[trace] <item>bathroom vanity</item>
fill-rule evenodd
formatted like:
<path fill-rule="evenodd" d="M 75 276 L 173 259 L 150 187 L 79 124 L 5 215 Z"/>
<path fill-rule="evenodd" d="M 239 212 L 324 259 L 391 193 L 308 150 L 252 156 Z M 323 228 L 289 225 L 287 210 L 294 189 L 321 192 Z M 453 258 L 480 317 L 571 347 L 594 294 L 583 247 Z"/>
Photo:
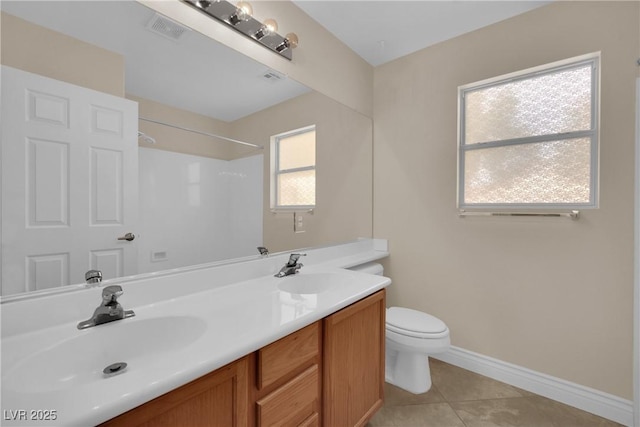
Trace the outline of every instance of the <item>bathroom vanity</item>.
<path fill-rule="evenodd" d="M 384 289 L 203 377 L 102 424 L 103 427 L 127 426 L 177 426 L 181 425 L 216 426 L 266 426 L 281 425 L 304 426 L 363 426 L 382 405 L 384 378 L 384 333 L 385 291 Z"/>
<path fill-rule="evenodd" d="M 124 292 L 119 300 L 124 309 L 136 311 L 133 317 L 79 330 L 77 324 L 87 318 L 101 299 L 102 287 L 89 287 L 43 296 L 2 302 L 2 425 L 124 425 L 128 426 L 215 425 L 261 426 L 272 425 L 364 425 L 381 405 L 384 379 L 385 288 L 392 282 L 387 278 L 344 269 L 387 257 L 386 242 L 366 239 L 346 244 L 306 250 L 305 265 L 297 274 L 281 278 L 273 277 L 288 260 L 289 253 L 227 264 L 195 268 L 118 280 Z M 123 361 L 127 367 L 113 374 L 103 374 L 103 369 Z M 28 417 L 46 410 L 53 415 L 45 422 Z"/>

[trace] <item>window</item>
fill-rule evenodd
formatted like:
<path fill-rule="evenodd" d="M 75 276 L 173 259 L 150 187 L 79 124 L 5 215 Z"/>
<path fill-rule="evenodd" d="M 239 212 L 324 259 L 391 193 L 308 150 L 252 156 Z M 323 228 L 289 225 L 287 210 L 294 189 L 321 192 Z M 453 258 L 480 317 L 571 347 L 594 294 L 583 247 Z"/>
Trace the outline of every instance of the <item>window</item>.
<path fill-rule="evenodd" d="M 277 135 L 272 137 L 271 148 L 271 209 L 314 208 L 315 204 L 316 170 L 315 172 L 316 154 L 315 148 L 316 138 L 315 125 Z"/>
<path fill-rule="evenodd" d="M 458 207 L 463 208 L 571 208 L 597 206 L 598 131 L 598 55 L 594 54 L 460 87 L 459 100 Z"/>

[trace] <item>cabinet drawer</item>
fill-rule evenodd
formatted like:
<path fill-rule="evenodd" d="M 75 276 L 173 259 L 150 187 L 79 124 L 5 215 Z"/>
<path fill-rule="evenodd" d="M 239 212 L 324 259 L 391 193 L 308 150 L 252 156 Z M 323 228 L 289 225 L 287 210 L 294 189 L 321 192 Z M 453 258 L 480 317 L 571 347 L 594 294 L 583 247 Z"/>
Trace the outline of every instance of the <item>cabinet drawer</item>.
<path fill-rule="evenodd" d="M 319 398 L 318 391 L 319 371 L 317 365 L 314 365 L 278 389 L 257 402 L 257 414 L 258 426 L 292 426 L 307 423 L 318 410 L 318 402 Z"/>
<path fill-rule="evenodd" d="M 320 426 L 319 421 L 319 414 L 316 412 L 301 423 L 298 427 L 318 427 Z"/>
<path fill-rule="evenodd" d="M 301 367 L 319 354 L 320 338 L 320 331 L 319 322 L 316 322 L 269 345 L 259 350 L 258 357 L 257 386 L 259 390 L 274 383 L 283 377 Z"/>

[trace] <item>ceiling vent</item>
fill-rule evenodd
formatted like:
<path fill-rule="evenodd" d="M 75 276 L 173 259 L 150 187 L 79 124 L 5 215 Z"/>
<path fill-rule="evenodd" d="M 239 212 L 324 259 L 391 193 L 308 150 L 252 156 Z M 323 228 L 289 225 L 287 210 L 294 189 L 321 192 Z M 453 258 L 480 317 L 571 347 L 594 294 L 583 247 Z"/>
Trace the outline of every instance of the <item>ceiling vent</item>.
<path fill-rule="evenodd" d="M 190 29 L 158 13 L 155 13 L 146 26 L 147 29 L 168 39 L 175 41 L 180 40 L 184 35 L 190 31 Z"/>
<path fill-rule="evenodd" d="M 262 76 L 263 79 L 271 83 L 276 83 L 281 80 L 285 79 L 285 75 L 276 71 L 269 69 L 263 73 Z"/>

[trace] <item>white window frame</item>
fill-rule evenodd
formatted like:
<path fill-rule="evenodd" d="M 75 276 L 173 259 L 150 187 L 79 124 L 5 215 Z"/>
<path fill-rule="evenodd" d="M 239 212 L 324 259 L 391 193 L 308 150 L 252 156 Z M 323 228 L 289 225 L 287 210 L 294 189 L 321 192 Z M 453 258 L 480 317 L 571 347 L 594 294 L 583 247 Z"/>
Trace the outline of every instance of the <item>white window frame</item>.
<path fill-rule="evenodd" d="M 599 199 L 598 181 L 599 177 L 599 122 L 600 52 L 572 58 L 469 84 L 458 87 L 458 157 L 457 208 L 465 210 L 472 209 L 516 209 L 520 210 L 535 209 L 564 209 L 597 208 Z M 464 203 L 465 169 L 465 152 L 482 149 L 578 138 L 589 138 L 591 142 L 590 159 L 590 202 L 582 203 Z M 527 79 L 574 68 L 583 67 L 587 64 L 591 64 L 591 126 L 589 130 L 551 134 L 469 144 L 465 144 L 465 95 L 470 92 L 515 81 Z"/>
<path fill-rule="evenodd" d="M 307 133 L 312 131 L 316 131 L 316 125 L 312 125 L 282 133 L 271 137 L 271 187 L 271 200 L 270 207 L 273 212 L 286 212 L 307 210 L 316 208 L 316 204 L 310 205 L 278 205 L 278 188 L 277 184 L 279 176 L 290 173 L 313 170 L 316 170 L 317 161 L 311 166 L 281 170 L 279 166 L 279 162 L 280 140 L 301 134 Z M 316 177 L 316 185 L 317 183 L 317 175 Z"/>

